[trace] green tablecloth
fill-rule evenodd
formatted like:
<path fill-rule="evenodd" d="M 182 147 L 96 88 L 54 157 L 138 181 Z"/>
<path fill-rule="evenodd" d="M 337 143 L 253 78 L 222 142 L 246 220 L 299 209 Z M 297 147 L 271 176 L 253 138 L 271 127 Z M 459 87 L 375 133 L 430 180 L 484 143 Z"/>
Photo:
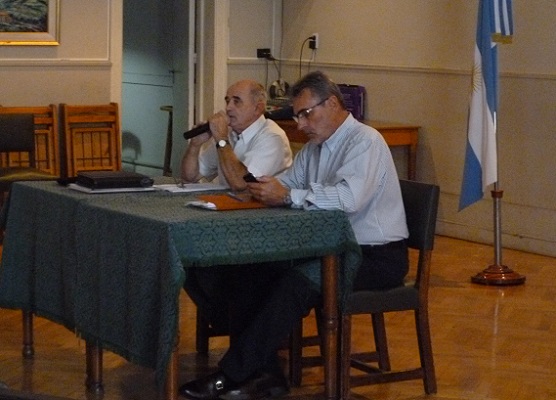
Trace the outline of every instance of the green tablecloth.
<path fill-rule="evenodd" d="M 359 248 L 346 215 L 339 211 L 307 211 L 279 208 L 227 211 L 211 211 L 185 206 L 196 194 L 174 194 L 163 192 L 104 194 L 84 194 L 60 186 L 55 182 L 26 182 L 13 184 L 10 195 L 0 277 L 0 306 L 27 310 L 61 324 L 72 330 L 131 361 L 156 369 L 158 382 L 163 382 L 176 335 L 179 317 L 179 296 L 188 266 L 203 267 L 320 256 L 333 253 L 343 254 L 344 265 L 340 269 L 342 288 L 348 290 L 360 260 Z"/>

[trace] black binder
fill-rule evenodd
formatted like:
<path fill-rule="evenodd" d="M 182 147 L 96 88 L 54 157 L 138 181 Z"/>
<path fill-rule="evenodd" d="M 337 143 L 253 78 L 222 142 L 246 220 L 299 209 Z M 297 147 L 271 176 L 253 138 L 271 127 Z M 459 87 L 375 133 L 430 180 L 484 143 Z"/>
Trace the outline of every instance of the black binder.
<path fill-rule="evenodd" d="M 84 171 L 82 172 L 78 172 L 76 182 L 78 185 L 92 189 L 103 189 L 126 188 L 145 188 L 153 186 L 153 179 L 145 175 L 138 173 L 126 171 Z"/>

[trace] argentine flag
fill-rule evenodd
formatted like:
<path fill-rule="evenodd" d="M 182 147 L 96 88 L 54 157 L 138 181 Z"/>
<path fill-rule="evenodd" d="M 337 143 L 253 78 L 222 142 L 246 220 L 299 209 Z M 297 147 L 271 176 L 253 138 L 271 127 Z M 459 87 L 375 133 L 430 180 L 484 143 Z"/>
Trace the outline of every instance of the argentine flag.
<path fill-rule="evenodd" d="M 475 60 L 472 79 L 472 91 L 469 109 L 466 153 L 459 209 L 460 210 L 482 199 L 484 194 L 484 189 L 498 180 L 497 163 L 496 120 L 498 88 L 497 42 L 510 42 L 513 31 L 511 9 L 511 0 L 479 0 L 479 6 L 475 53 Z"/>

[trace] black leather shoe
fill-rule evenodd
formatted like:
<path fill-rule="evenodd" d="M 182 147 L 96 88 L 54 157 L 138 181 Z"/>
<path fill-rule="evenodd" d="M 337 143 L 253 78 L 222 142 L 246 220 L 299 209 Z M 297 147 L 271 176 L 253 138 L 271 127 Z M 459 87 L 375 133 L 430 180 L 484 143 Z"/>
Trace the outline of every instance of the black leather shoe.
<path fill-rule="evenodd" d="M 208 376 L 186 383 L 179 388 L 179 394 L 190 399 L 203 400 L 215 400 L 219 399 L 219 396 L 232 388 L 233 384 L 221 371 L 219 371 Z"/>
<path fill-rule="evenodd" d="M 226 400 L 250 400 L 261 399 L 269 397 L 280 397 L 287 394 L 289 390 L 285 377 L 282 375 L 277 375 L 264 372 L 259 374 L 254 378 L 248 380 L 236 388 L 229 389 L 223 394 L 219 396 L 219 399 Z"/>

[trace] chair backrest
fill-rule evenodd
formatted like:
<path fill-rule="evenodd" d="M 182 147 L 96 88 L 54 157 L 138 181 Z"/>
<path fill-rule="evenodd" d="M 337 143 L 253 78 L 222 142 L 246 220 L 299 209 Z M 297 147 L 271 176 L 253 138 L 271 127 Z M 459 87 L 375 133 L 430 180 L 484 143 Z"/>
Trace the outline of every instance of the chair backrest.
<path fill-rule="evenodd" d="M 72 105 L 60 104 L 63 131 L 65 137 L 66 175 L 71 177 L 82 171 L 92 171 L 99 170 L 116 171 L 121 170 L 121 133 L 119 111 L 117 103 L 99 105 Z"/>
<path fill-rule="evenodd" d="M 0 116 L 15 115 L 27 115 L 31 114 L 33 117 L 34 142 L 33 149 L 14 150 L 7 154 L 2 154 L 0 158 L 0 166 L 5 167 L 20 167 L 33 166 L 40 170 L 54 175 L 58 175 L 60 162 L 59 157 L 59 142 L 58 117 L 56 105 L 52 104 L 47 106 L 18 106 L 0 107 Z M 12 145 L 16 144 L 16 138 L 21 139 L 20 135 L 12 135 L 9 139 Z M 0 145 L 0 151 L 4 152 L 7 147 Z M 30 161 L 29 154 L 34 152 L 34 156 Z"/>
<path fill-rule="evenodd" d="M 400 183 L 409 233 L 408 246 L 419 251 L 416 276 L 414 286 L 418 290 L 419 302 L 425 313 L 428 300 L 428 291 L 430 275 L 430 264 L 434 242 L 439 196 L 439 187 L 436 185 L 413 181 L 405 180 L 400 180 Z"/>
<path fill-rule="evenodd" d="M 406 215 L 407 224 L 409 232 L 408 247 L 421 250 L 433 250 L 434 242 L 439 195 L 439 186 L 420 182 L 405 180 L 400 180 L 401 191 Z"/>
<path fill-rule="evenodd" d="M 4 153 L 17 152 L 25 152 L 34 153 L 35 146 L 34 135 L 34 118 L 32 114 L 0 114 L 0 152 Z"/>

